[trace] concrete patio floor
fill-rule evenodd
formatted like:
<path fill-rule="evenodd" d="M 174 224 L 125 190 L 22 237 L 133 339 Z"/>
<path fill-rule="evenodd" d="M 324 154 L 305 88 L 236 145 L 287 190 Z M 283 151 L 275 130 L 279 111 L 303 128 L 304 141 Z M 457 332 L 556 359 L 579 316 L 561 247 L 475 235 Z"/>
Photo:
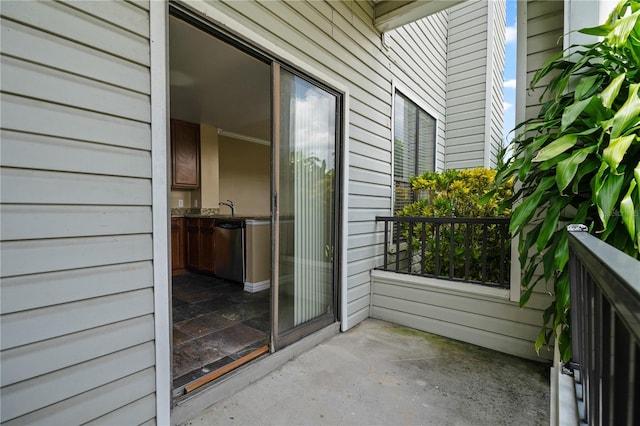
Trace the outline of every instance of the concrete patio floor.
<path fill-rule="evenodd" d="M 299 356 L 231 397 L 213 406 L 187 423 L 192 426 L 207 425 L 413 425 L 423 424 L 446 425 L 549 425 L 549 365 L 530 361 L 378 320 L 368 319 L 347 332 L 338 335 Z"/>

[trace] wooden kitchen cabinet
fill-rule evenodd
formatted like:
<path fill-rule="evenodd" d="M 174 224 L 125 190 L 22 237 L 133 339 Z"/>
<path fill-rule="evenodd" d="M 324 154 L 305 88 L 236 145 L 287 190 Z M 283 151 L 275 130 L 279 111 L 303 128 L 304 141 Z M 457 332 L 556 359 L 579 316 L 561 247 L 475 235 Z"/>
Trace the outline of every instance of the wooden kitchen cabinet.
<path fill-rule="evenodd" d="M 172 274 L 177 275 L 186 272 L 186 245 L 185 222 L 185 218 L 171 218 L 171 252 Z"/>
<path fill-rule="evenodd" d="M 194 271 L 198 271 L 200 268 L 200 243 L 199 218 L 186 218 L 186 237 L 187 259 L 187 269 Z"/>
<path fill-rule="evenodd" d="M 214 219 L 210 218 L 186 218 L 186 225 L 187 268 L 191 271 L 212 274 L 214 273 Z"/>
<path fill-rule="evenodd" d="M 199 252 L 200 270 L 201 272 L 213 274 L 214 272 L 214 220 L 210 218 L 202 218 L 200 221 L 200 241 Z"/>
<path fill-rule="evenodd" d="M 200 185 L 200 128 L 199 124 L 173 119 L 171 121 L 171 140 L 172 188 L 177 189 L 197 189 Z"/>

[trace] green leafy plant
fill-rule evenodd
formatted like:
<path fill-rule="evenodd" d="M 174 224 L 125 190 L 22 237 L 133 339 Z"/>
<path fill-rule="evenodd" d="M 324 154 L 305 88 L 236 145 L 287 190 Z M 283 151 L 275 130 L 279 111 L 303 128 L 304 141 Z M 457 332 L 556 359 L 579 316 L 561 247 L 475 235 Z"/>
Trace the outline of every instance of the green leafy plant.
<path fill-rule="evenodd" d="M 413 254 L 419 252 L 424 237 L 425 249 L 424 258 L 418 259 L 426 274 L 449 277 L 451 265 L 449 261 L 451 237 L 454 243 L 453 251 L 454 267 L 452 273 L 454 278 L 465 279 L 466 266 L 469 268 L 468 280 L 498 283 L 500 275 L 501 260 L 506 263 L 501 266 L 508 272 L 508 257 L 501 259 L 500 255 L 503 242 L 497 225 L 488 225 L 486 231 L 482 225 L 460 224 L 454 227 L 452 236 L 451 224 L 438 224 L 415 224 L 411 237 L 407 223 L 401 225 L 402 240 L 412 245 Z M 422 194 L 421 198 L 396 212 L 396 216 L 415 217 L 461 217 L 468 218 L 509 217 L 510 210 L 501 206 L 512 194 L 512 181 L 505 181 L 487 202 L 481 205 L 479 201 L 486 193 L 495 180 L 496 170 L 476 168 L 467 170 L 446 170 L 442 172 L 426 172 L 410 179 L 412 189 Z M 486 262 L 484 270 L 482 259 L 484 255 Z M 439 265 L 436 269 L 436 259 Z"/>
<path fill-rule="evenodd" d="M 543 313 L 543 326 L 536 342 L 536 350 L 549 341 L 556 331 L 562 359 L 566 361 L 571 357 L 569 310 L 568 234 L 563 224 L 578 223 L 587 225 L 590 233 L 637 258 L 640 238 L 640 137 L 640 86 L 638 66 L 640 62 L 640 5 L 638 1 L 625 0 L 618 4 L 604 25 L 583 29 L 582 33 L 601 36 L 602 40 L 592 44 L 576 46 L 550 59 L 532 80 L 531 88 L 543 86 L 543 79 L 550 79 L 543 94 L 550 96 L 536 117 L 518 125 L 519 135 L 513 142 L 513 157 L 500 169 L 496 179 L 498 183 L 515 178 L 519 185 L 507 205 L 520 200 L 511 217 L 510 232 L 520 235 L 519 253 L 523 270 L 521 306 L 527 303 L 536 285 L 542 281 L 553 283 L 555 299 Z"/>

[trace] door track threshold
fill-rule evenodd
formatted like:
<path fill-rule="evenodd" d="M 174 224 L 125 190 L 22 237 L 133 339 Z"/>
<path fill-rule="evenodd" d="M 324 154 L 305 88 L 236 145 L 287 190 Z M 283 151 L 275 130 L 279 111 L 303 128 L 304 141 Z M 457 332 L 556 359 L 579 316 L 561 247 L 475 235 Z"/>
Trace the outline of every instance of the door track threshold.
<path fill-rule="evenodd" d="M 222 376 L 268 352 L 269 352 L 269 345 L 265 345 L 230 363 L 195 380 L 185 386 L 183 396 L 201 387 Z"/>

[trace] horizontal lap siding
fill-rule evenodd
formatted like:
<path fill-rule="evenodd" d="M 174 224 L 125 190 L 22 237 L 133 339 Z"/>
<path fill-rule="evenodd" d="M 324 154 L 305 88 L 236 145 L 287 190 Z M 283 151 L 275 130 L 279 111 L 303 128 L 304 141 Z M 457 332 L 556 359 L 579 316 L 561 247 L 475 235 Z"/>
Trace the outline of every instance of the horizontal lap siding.
<path fill-rule="evenodd" d="M 151 171 L 149 35 L 148 2 L 29 2 L 3 2 L 1 9 L 2 116 L 1 123 L 1 275 L 2 422 L 8 424 L 40 423 L 57 424 L 120 421 L 143 423 L 155 419 L 155 367 L 151 215 Z"/>
<path fill-rule="evenodd" d="M 487 27 L 489 19 L 489 7 L 487 1 L 468 1 L 451 8 L 448 37 L 446 142 L 446 157 L 445 169 L 453 168 L 460 169 L 474 167 L 482 167 L 484 163 L 485 127 L 487 120 L 486 99 L 487 87 L 492 77 L 486 75 L 488 67 L 487 61 L 491 61 L 492 57 L 487 57 L 488 52 Z M 466 148 L 458 151 L 456 147 Z"/>
<path fill-rule="evenodd" d="M 394 77 L 401 87 L 407 88 L 410 93 L 403 93 L 413 101 L 417 102 L 419 106 L 427 108 L 427 112 L 437 120 L 436 155 L 436 169 L 440 170 L 444 167 L 445 133 L 445 120 L 444 109 L 446 98 L 446 69 L 447 57 L 446 46 L 448 18 L 448 11 L 443 11 L 391 31 L 388 34 L 391 40 L 389 53 Z"/>
<path fill-rule="evenodd" d="M 525 358 L 546 361 L 552 357 L 551 351 L 541 350 L 538 356 L 534 349 L 534 343 L 540 328 L 540 320 L 545 304 L 529 305 L 525 308 L 520 308 L 517 302 L 510 301 L 506 294 L 480 294 L 473 292 L 473 284 L 450 283 L 450 288 L 445 280 L 431 280 L 412 277 L 408 280 L 406 275 L 377 272 L 372 279 L 372 299 L 371 316 L 377 318 L 397 323 Z M 434 281 L 439 285 L 430 285 Z"/>
<path fill-rule="evenodd" d="M 529 87 L 535 73 L 542 68 L 545 62 L 553 56 L 562 51 L 562 38 L 564 31 L 564 16 L 563 1 L 537 0 L 526 2 L 527 12 L 527 72 L 526 87 Z M 527 92 L 525 118 L 529 119 L 536 116 L 541 106 L 539 98 L 543 91 L 539 89 L 531 92 Z M 547 97 L 543 102 L 549 99 Z"/>
<path fill-rule="evenodd" d="M 403 94 L 423 108 L 437 120 L 435 152 L 435 165 L 437 170 L 443 168 L 445 121 L 444 110 L 446 95 L 446 76 L 445 72 L 446 60 L 446 39 L 448 12 L 443 11 L 398 28 L 385 34 L 390 39 L 388 52 L 394 81 L 400 88 L 409 91 Z M 349 295 L 360 295 L 361 288 L 369 290 L 365 298 L 369 303 L 366 307 L 367 312 L 370 306 L 370 282 L 368 274 L 363 274 L 362 269 L 369 267 L 376 267 L 381 264 L 384 250 L 384 239 L 383 226 L 372 221 L 366 224 L 374 234 L 370 246 L 355 247 L 349 250 L 348 256 L 353 265 L 348 270 L 361 287 L 349 288 Z M 355 310 L 362 299 L 350 299 L 349 308 Z M 391 214 L 390 206 L 386 214 Z M 391 166 L 390 175 L 394 172 Z M 393 149 L 390 143 L 389 149 Z"/>

